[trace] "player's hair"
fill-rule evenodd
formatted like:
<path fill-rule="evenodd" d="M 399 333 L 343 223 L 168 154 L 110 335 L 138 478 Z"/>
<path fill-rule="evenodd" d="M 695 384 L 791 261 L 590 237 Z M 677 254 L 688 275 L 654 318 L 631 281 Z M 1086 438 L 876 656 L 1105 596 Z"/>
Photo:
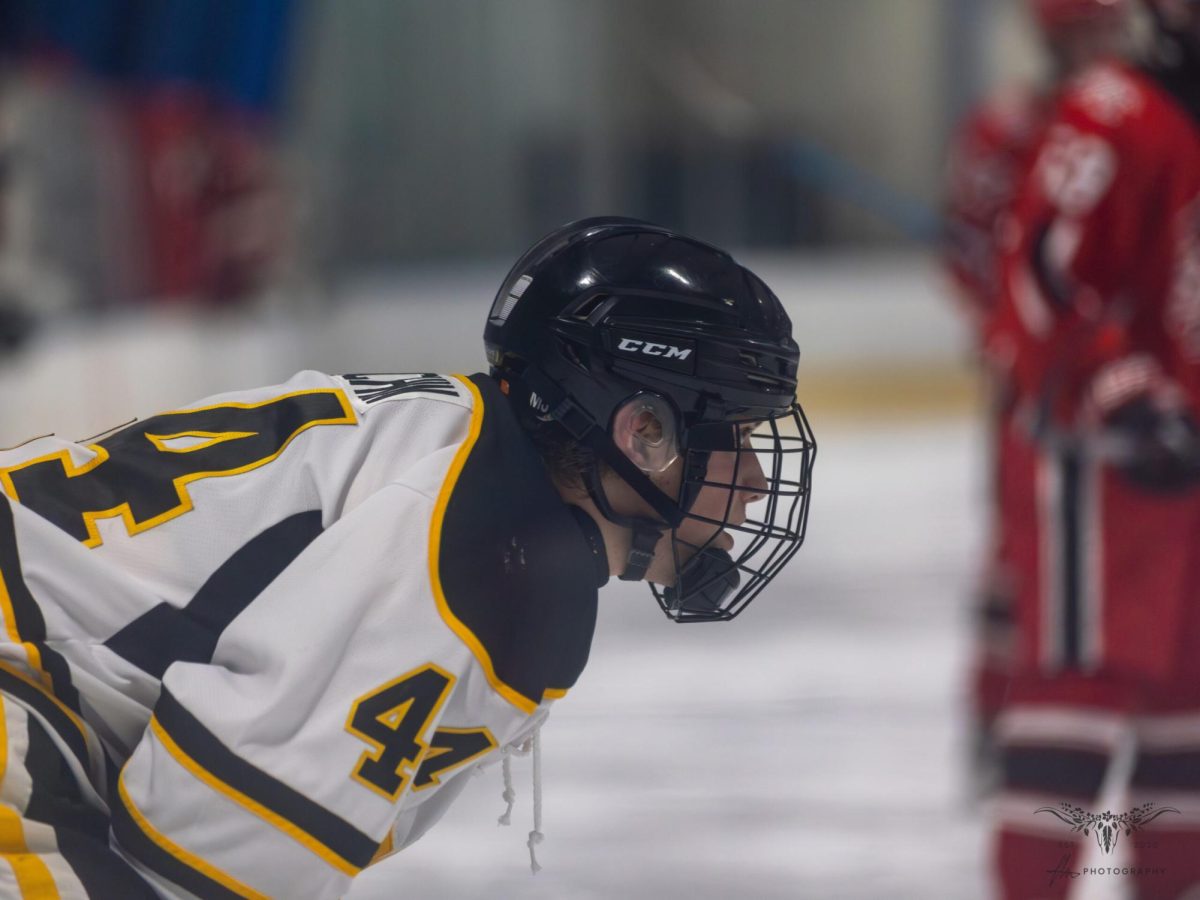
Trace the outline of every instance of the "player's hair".
<path fill-rule="evenodd" d="M 586 477 L 592 466 L 599 466 L 601 474 L 608 470 L 607 464 L 600 460 L 592 449 L 581 444 L 556 421 L 542 421 L 529 417 L 522 424 L 555 484 L 572 491 L 586 489 Z"/>

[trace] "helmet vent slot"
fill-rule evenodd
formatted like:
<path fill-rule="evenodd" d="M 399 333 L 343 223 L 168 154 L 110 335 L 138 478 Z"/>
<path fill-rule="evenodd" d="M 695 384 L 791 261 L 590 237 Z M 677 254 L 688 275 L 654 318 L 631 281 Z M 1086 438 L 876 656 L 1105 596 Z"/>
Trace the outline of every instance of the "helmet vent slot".
<path fill-rule="evenodd" d="M 773 377 L 755 374 L 751 373 L 747 373 L 745 377 L 749 382 L 763 386 L 771 390 L 781 390 L 781 380 Z"/>
<path fill-rule="evenodd" d="M 602 295 L 596 295 L 586 299 L 578 305 L 571 315 L 577 320 L 586 321 L 605 297 Z"/>
<path fill-rule="evenodd" d="M 596 325 L 616 304 L 617 298 L 604 294 L 598 294 L 583 300 L 572 314 L 572 318 L 581 321 L 585 321 L 589 324 Z"/>

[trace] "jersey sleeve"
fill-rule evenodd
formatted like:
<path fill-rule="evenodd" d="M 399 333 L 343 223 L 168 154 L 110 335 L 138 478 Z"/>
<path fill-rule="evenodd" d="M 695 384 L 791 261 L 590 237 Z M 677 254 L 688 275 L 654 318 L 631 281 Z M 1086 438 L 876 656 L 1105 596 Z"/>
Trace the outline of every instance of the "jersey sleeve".
<path fill-rule="evenodd" d="M 164 892 L 183 890 L 201 896 L 305 898 L 343 895 L 357 873 L 391 849 L 393 827 L 402 812 L 434 793 L 450 775 L 451 763 L 477 758 L 497 745 L 486 727 L 495 698 L 475 672 L 470 652 L 441 621 L 431 594 L 426 540 L 433 500 L 404 485 L 383 488 L 316 539 L 222 635 L 211 664 L 176 663 L 166 673 L 150 725 L 120 775 L 113 805 L 113 835 L 120 850 Z M 455 725 L 478 720 L 477 739 L 458 756 L 440 750 L 433 774 L 420 766 L 452 705 Z"/>
<path fill-rule="evenodd" d="M 1076 418 L 1085 390 L 1096 373 L 1132 353 L 1129 322 L 1153 302 L 1161 231 L 1156 216 L 1163 174 L 1157 168 L 1146 88 L 1125 71 L 1105 67 L 1097 70 L 1066 91 L 1041 146 L 1015 211 L 1016 239 L 1005 261 L 1005 293 L 1009 316 L 1000 331 L 1003 338 L 1016 344 L 1016 382 L 1027 397 L 1034 398 L 1058 421 L 1068 424 Z"/>
<path fill-rule="evenodd" d="M 943 203 L 943 231 L 939 248 L 943 265 L 969 318 L 981 328 L 992 313 L 999 285 L 996 228 L 999 219 L 1014 202 L 1036 133 L 1038 112 L 1032 97 L 1011 89 L 980 104 L 957 128 L 948 147 Z"/>

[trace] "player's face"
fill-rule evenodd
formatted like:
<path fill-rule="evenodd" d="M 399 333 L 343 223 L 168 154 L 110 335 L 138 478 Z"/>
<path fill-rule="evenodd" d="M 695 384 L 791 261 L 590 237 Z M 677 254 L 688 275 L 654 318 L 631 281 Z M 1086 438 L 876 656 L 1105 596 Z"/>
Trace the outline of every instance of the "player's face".
<path fill-rule="evenodd" d="M 698 517 L 737 526 L 746 522 L 748 506 L 764 497 L 769 486 L 757 455 L 750 452 L 718 452 L 710 454 L 705 481 L 709 483 L 700 489 L 687 517 L 675 532 L 675 541 L 668 532 L 658 544 L 654 561 L 647 571 L 647 580 L 666 586 L 674 585 L 675 578 L 675 554 L 680 566 L 706 546 L 729 551 L 734 547 L 733 536 L 720 525 L 702 521 Z M 678 458 L 665 473 L 661 486 L 672 496 L 678 496 L 684 461 Z M 746 424 L 739 429 L 742 446 L 747 449 L 754 424 Z"/>

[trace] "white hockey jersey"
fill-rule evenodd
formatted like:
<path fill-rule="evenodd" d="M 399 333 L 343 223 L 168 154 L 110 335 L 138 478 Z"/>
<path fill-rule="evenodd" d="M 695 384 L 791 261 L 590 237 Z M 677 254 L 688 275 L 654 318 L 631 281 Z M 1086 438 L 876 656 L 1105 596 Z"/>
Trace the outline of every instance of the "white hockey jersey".
<path fill-rule="evenodd" d="M 302 374 L 279 386 L 227 394 L 136 423 L 86 445 L 46 437 L 0 455 L 0 689 L 48 727 L 94 804 L 111 815 L 112 843 L 161 893 L 205 897 L 337 897 L 369 863 L 419 836 L 441 814 L 466 772 L 498 748 L 524 738 L 575 681 L 587 660 L 605 559 L 555 490 L 494 381 L 486 376 Z"/>

